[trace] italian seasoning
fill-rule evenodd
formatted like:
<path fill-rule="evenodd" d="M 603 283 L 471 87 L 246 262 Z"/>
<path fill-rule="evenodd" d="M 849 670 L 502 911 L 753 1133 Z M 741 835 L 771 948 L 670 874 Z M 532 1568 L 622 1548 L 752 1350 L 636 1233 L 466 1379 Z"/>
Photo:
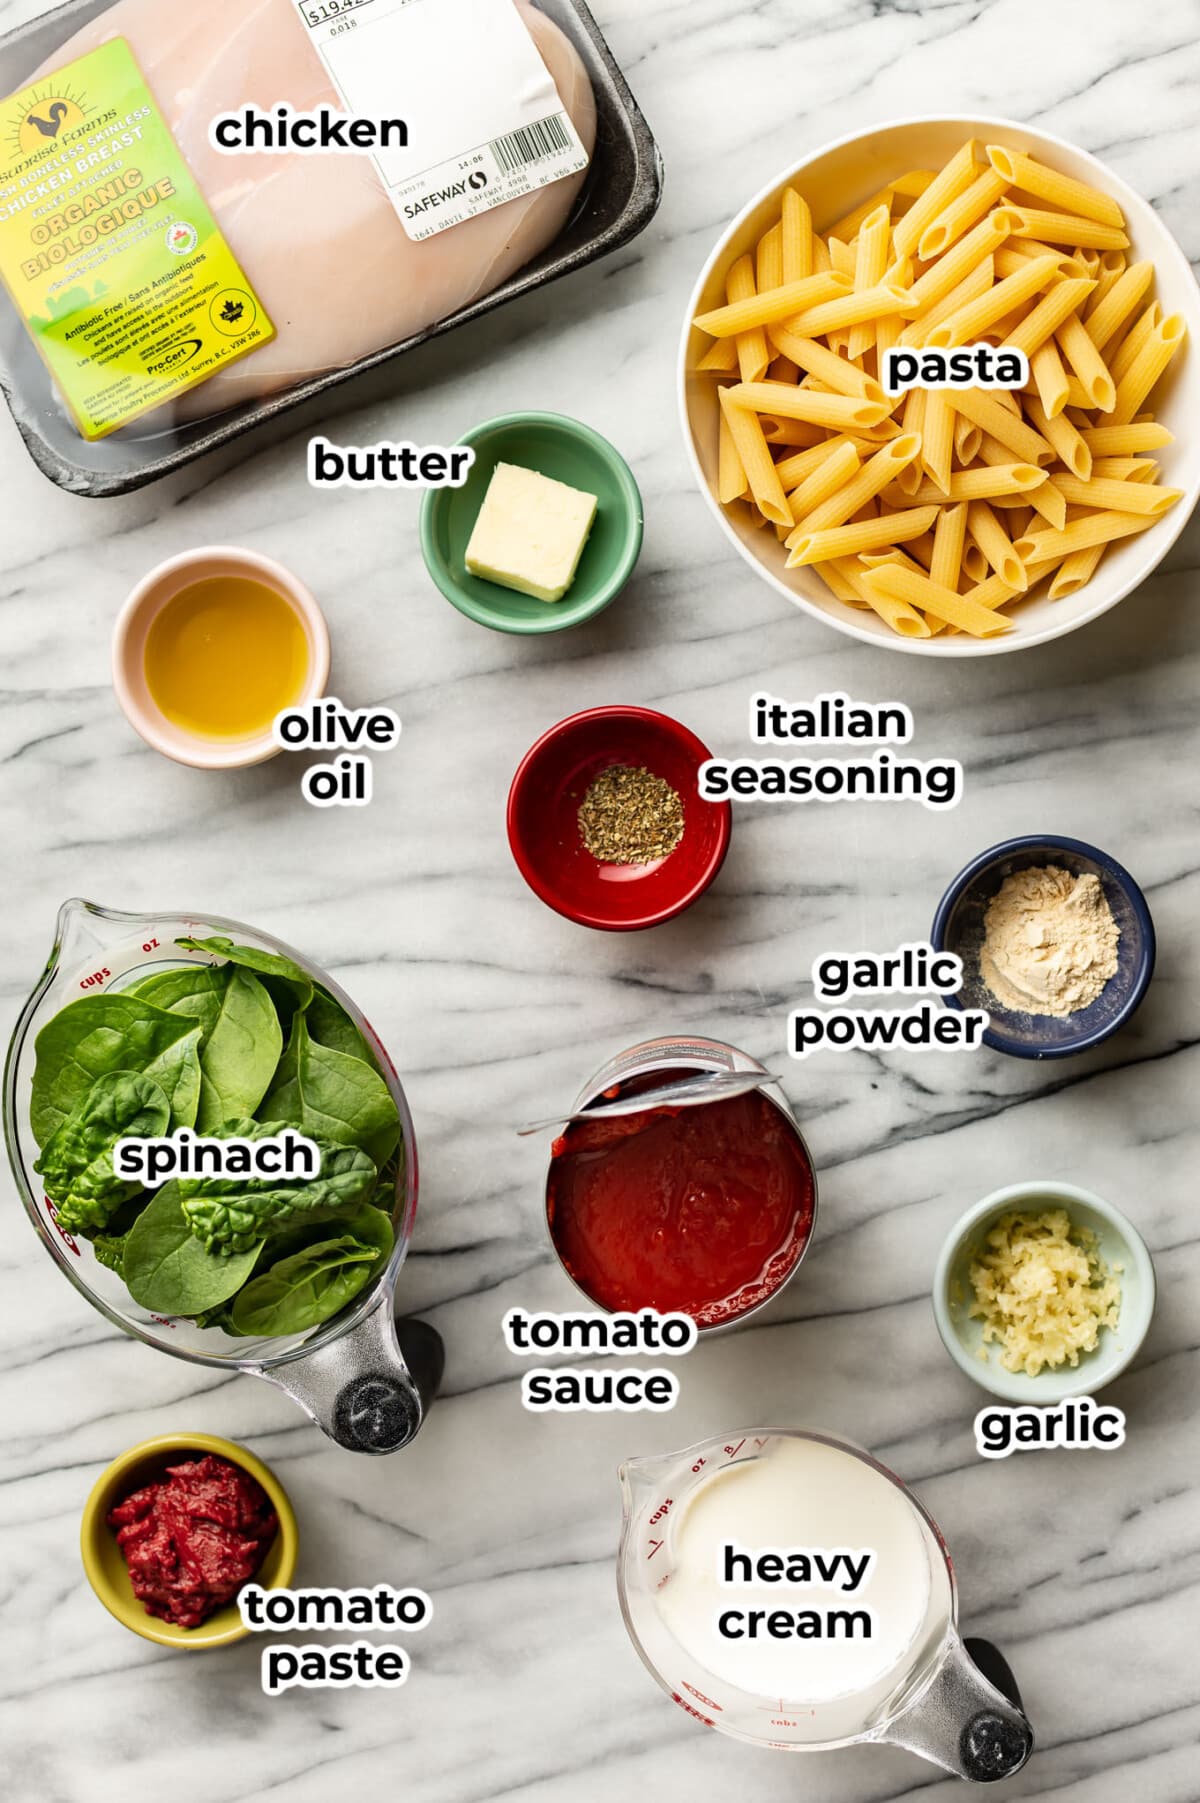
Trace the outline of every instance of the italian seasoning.
<path fill-rule="evenodd" d="M 672 786 L 646 769 L 620 765 L 605 770 L 590 787 L 578 812 L 580 831 L 586 849 L 599 862 L 617 865 L 641 865 L 664 859 L 675 851 L 685 834 L 682 799 Z"/>

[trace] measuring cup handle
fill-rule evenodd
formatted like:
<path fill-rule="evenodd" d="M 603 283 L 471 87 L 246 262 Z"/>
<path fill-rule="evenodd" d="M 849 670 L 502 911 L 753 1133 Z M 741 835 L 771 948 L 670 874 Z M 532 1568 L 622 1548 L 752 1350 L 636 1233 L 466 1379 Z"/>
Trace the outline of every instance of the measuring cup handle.
<path fill-rule="evenodd" d="M 313 1355 L 261 1374 L 295 1399 L 325 1433 L 344 1449 L 372 1456 L 387 1455 L 407 1447 L 416 1436 L 437 1393 L 444 1367 L 444 1350 L 440 1336 L 428 1324 L 418 1321 L 395 1322 L 391 1293 L 385 1292 L 374 1309 L 353 1332 L 333 1341 Z"/>
<path fill-rule="evenodd" d="M 967 1644 L 979 1654 L 979 1664 L 956 1634 L 947 1657 L 929 1687 L 879 1736 L 884 1741 L 903 1746 L 960 1777 L 976 1783 L 994 1783 L 1016 1774 L 1026 1763 L 1034 1747 L 1033 1730 L 1025 1714 L 1016 1684 L 1002 1655 L 986 1641 L 973 1641 Z"/>

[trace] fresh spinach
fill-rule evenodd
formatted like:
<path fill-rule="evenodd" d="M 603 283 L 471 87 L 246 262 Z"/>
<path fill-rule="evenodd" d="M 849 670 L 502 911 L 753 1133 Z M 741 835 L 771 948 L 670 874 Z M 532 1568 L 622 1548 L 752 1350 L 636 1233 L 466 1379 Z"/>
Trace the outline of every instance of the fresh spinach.
<path fill-rule="evenodd" d="M 160 1136 L 168 1131 L 171 1110 L 165 1094 L 156 1082 L 133 1071 L 116 1071 L 98 1079 L 48 1141 L 33 1169 L 43 1177 L 47 1197 L 55 1204 L 57 1223 L 71 1234 L 102 1230 L 123 1203 L 140 1191 L 141 1184 L 117 1177 L 112 1156 L 117 1142 L 125 1137 L 144 1138 Z"/>
<path fill-rule="evenodd" d="M 359 1060 L 375 1069 L 375 1061 L 364 1037 L 345 1009 L 323 987 L 317 987 L 306 1011 L 306 1021 L 311 1038 L 323 1046 Z"/>
<path fill-rule="evenodd" d="M 260 1337 L 291 1335 L 315 1327 L 343 1309 L 367 1285 L 378 1258 L 378 1249 L 347 1235 L 320 1242 L 276 1263 L 262 1275 L 252 1279 L 234 1299 L 229 1316 L 238 1333 Z"/>
<path fill-rule="evenodd" d="M 272 995 L 281 1019 L 287 1021 L 297 1010 L 302 1011 L 308 1007 L 313 997 L 314 987 L 312 980 L 293 960 L 283 955 L 239 945 L 227 936 L 219 935 L 205 939 L 187 938 L 175 942 L 184 949 L 201 951 L 226 960 L 229 964 L 250 970 L 260 977 Z"/>
<path fill-rule="evenodd" d="M 291 1226 L 331 1220 L 349 1212 L 370 1196 L 377 1183 L 377 1170 L 371 1159 L 357 1148 L 317 1140 L 321 1161 L 320 1174 L 314 1178 L 221 1176 L 179 1179 L 178 1186 L 182 1209 L 191 1232 L 215 1255 L 238 1254 Z M 283 1132 L 284 1123 L 243 1120 L 224 1123 L 221 1137 L 267 1138 Z"/>
<path fill-rule="evenodd" d="M 37 1037 L 30 1124 L 39 1146 L 44 1146 L 100 1078 L 116 1072 L 137 1072 L 155 1081 L 168 1098 L 173 1126 L 194 1126 L 199 1105 L 201 1028 L 188 1018 L 163 1010 L 131 994 L 99 994 L 78 999 L 52 1018 Z"/>
<path fill-rule="evenodd" d="M 199 965 L 158 973 L 138 988 L 139 997 L 159 1007 L 198 1020 L 203 1032 L 200 1048 L 201 1087 L 196 1129 L 203 1134 L 216 1132 L 227 1119 L 253 1115 L 271 1083 L 283 1049 L 282 1032 L 274 1004 L 262 983 L 250 972 L 232 964 L 219 967 Z"/>
<path fill-rule="evenodd" d="M 399 1114 L 390 1092 L 376 1070 L 359 1059 L 317 1043 L 310 1034 L 304 1014 L 296 1017 L 289 1042 L 271 1087 L 259 1111 L 260 1117 L 293 1125 L 313 1138 L 358 1147 L 365 1151 L 379 1168 L 385 1166 L 395 1150 L 400 1136 Z"/>
<path fill-rule="evenodd" d="M 141 1214 L 125 1240 L 121 1274 L 132 1296 L 142 1306 L 161 1315 L 187 1317 L 212 1309 L 234 1297 L 251 1274 L 261 1248 L 261 1240 L 241 1252 L 226 1257 L 208 1251 L 191 1230 L 183 1210 L 179 1184 L 173 1181 L 165 1185 Z"/>

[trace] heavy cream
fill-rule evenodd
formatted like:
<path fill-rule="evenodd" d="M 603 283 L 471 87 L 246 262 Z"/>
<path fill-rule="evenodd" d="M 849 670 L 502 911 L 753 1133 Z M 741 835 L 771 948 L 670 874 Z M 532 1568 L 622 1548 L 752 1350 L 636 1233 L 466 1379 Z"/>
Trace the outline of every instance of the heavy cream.
<path fill-rule="evenodd" d="M 736 1463 L 701 1483 L 671 1526 L 671 1575 L 654 1600 L 662 1620 L 682 1649 L 710 1673 L 746 1692 L 799 1705 L 817 1706 L 900 1683 L 926 1622 L 931 1598 L 930 1556 L 921 1518 L 902 1490 L 854 1454 L 813 1440 L 783 1438 L 773 1442 L 768 1456 Z"/>

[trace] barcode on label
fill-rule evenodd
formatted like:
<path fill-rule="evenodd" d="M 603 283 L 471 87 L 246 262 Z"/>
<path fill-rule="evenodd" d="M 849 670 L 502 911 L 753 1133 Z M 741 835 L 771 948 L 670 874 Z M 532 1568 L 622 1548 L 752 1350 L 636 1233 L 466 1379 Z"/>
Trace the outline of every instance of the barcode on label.
<path fill-rule="evenodd" d="M 562 114 L 557 114 L 496 139 L 489 146 L 505 174 L 532 163 L 539 162 L 573 148 L 573 141 Z"/>

